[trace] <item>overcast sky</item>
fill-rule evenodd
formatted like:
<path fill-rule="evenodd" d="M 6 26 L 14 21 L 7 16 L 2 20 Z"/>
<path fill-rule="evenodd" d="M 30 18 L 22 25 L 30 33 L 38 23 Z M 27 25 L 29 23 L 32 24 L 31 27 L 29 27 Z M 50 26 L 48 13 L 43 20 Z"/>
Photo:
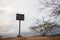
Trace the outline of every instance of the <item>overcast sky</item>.
<path fill-rule="evenodd" d="M 24 14 L 25 15 L 25 19 L 26 20 L 22 21 L 21 26 L 21 32 L 29 32 L 29 30 L 30 32 L 29 27 L 33 25 L 36 19 L 41 19 L 42 17 L 48 15 L 44 13 L 50 13 L 49 10 L 52 8 L 48 8 L 48 11 L 47 9 L 47 8 L 44 10 L 40 12 L 39 13 L 38 7 L 39 9 L 39 5 L 37 0 L 0 0 L 0 34 L 4 35 L 9 34 L 18 34 L 18 30 L 19 24 L 17 23 L 19 23 L 17 19 L 16 21 L 16 13 Z M 44 7 L 42 4 L 40 8 Z M 47 17 L 46 16 L 46 18 L 47 18 Z M 48 17 L 48 19 L 49 19 L 49 18 Z M 53 18 L 52 17 L 52 19 L 53 19 Z"/>
<path fill-rule="evenodd" d="M 35 12 L 36 11 L 34 6 L 36 6 L 34 5 L 38 2 L 35 0 L 0 0 L 0 34 L 4 35 L 9 34 L 17 34 L 18 32 L 19 27 L 18 29 L 19 25 L 18 23 L 19 23 L 16 19 L 16 13 L 24 14 L 25 15 L 25 19 L 26 20 L 22 21 L 21 26 L 21 32 L 29 32 L 30 30 L 29 31 L 29 26 L 31 26 L 32 25 L 34 21 L 32 20 L 35 20 L 34 16 L 36 15 Z"/>

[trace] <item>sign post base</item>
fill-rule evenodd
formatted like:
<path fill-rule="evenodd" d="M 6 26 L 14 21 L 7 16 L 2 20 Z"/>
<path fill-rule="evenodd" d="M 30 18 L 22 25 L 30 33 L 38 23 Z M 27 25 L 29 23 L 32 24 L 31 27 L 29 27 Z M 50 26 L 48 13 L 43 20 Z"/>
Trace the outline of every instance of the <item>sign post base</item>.
<path fill-rule="evenodd" d="M 17 35 L 17 37 L 23 37 L 21 35 Z"/>

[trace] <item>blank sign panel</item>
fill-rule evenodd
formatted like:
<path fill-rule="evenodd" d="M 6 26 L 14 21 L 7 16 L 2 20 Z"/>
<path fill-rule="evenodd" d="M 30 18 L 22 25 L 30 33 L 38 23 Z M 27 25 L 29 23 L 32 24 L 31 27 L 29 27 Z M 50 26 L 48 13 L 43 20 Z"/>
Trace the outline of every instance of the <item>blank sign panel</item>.
<path fill-rule="evenodd" d="M 16 20 L 24 20 L 24 14 L 16 14 Z"/>

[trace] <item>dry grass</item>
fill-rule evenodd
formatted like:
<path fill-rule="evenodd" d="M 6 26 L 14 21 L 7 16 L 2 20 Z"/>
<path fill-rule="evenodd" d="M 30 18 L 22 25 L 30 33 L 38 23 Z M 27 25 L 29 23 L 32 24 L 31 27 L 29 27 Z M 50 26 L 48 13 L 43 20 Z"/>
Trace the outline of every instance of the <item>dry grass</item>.
<path fill-rule="evenodd" d="M 51 37 L 45 36 L 33 36 L 29 37 L 21 37 L 9 38 L 4 38 L 0 40 L 60 40 L 60 36 Z"/>

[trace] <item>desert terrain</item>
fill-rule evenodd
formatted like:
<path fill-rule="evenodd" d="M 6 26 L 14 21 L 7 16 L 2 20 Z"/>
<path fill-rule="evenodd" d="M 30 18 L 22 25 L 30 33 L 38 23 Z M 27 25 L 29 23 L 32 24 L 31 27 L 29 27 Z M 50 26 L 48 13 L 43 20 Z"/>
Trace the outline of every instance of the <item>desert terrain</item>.
<path fill-rule="evenodd" d="M 51 37 L 47 36 L 32 36 L 28 37 L 13 37 L 5 38 L 1 38 L 0 40 L 60 40 L 60 36 L 49 36 Z"/>

